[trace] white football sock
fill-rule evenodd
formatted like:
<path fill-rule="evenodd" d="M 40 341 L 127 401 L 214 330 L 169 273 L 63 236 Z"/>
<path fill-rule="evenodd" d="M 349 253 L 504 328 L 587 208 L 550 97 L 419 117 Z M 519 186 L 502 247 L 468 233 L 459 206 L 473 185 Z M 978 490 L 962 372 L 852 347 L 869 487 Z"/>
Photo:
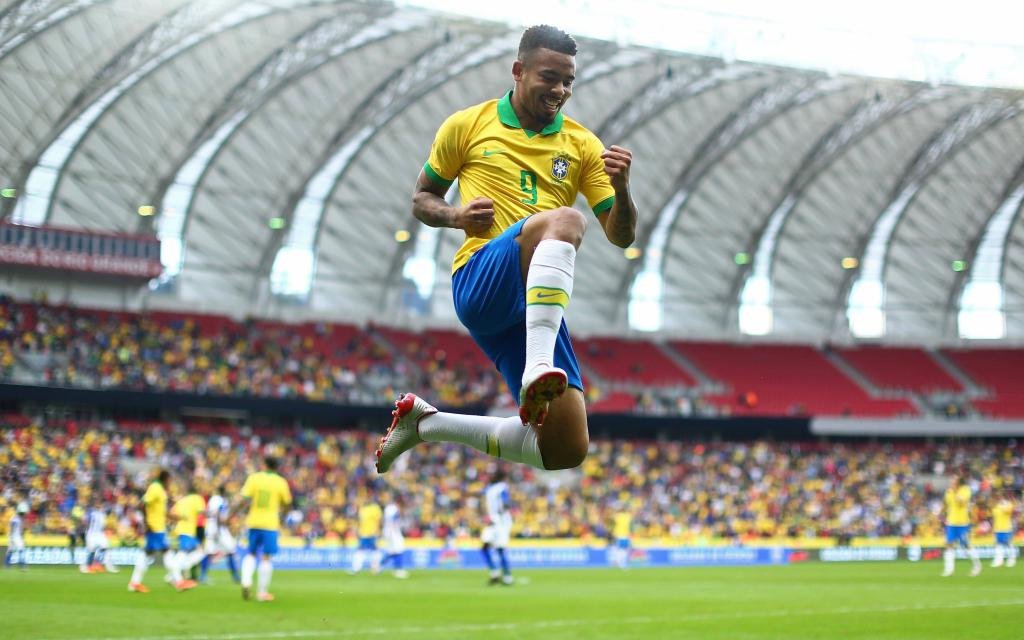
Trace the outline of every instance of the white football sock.
<path fill-rule="evenodd" d="M 994 549 L 993 566 L 997 566 L 1001 565 L 1004 561 L 1004 549 L 1003 545 L 996 544 Z"/>
<path fill-rule="evenodd" d="M 205 554 L 201 549 L 196 549 L 187 553 L 182 552 L 179 556 L 179 568 L 182 572 L 187 571 L 200 562 L 201 562 Z"/>
<path fill-rule="evenodd" d="M 363 566 L 365 562 L 365 550 L 359 549 L 354 552 L 353 557 L 353 563 L 351 569 L 352 573 L 357 573 L 362 570 Z"/>
<path fill-rule="evenodd" d="M 164 552 L 163 563 L 165 568 L 170 574 L 174 582 L 179 582 L 183 579 L 180 568 L 179 561 L 179 554 L 174 552 Z"/>
<path fill-rule="evenodd" d="M 140 552 L 137 556 L 136 560 L 130 581 L 132 583 L 142 583 L 145 574 L 148 567 L 148 558 L 144 552 Z"/>
<path fill-rule="evenodd" d="M 572 295 L 576 249 L 572 243 L 551 239 L 538 242 L 529 267 L 526 285 L 526 355 L 524 375 L 538 366 L 552 366 L 555 343 L 565 310 Z"/>
<path fill-rule="evenodd" d="M 271 561 L 267 559 L 260 559 L 258 567 L 258 582 L 257 593 L 261 595 L 268 594 L 273 568 Z"/>
<path fill-rule="evenodd" d="M 954 569 L 955 557 L 955 551 L 951 549 L 945 549 L 943 556 L 945 573 L 953 573 Z"/>
<path fill-rule="evenodd" d="M 515 462 L 522 462 L 539 469 L 545 469 L 539 449 L 536 432 L 528 425 L 524 425 L 518 416 L 506 417 L 478 416 L 440 412 L 422 418 L 419 423 L 419 435 L 423 440 L 433 442 L 454 442 L 467 445 L 494 457 Z"/>
<path fill-rule="evenodd" d="M 115 573 L 119 571 L 113 561 L 113 555 L 109 548 L 102 550 L 103 556 L 103 563 L 108 572 Z"/>
<path fill-rule="evenodd" d="M 244 557 L 241 563 L 241 574 L 240 578 L 241 586 L 245 588 L 251 588 L 253 581 L 253 576 L 256 570 L 257 561 L 255 556 L 248 552 Z"/>
<path fill-rule="evenodd" d="M 980 570 L 981 565 L 977 549 L 973 547 L 968 547 L 968 554 L 971 560 L 973 569 L 976 570 Z"/>

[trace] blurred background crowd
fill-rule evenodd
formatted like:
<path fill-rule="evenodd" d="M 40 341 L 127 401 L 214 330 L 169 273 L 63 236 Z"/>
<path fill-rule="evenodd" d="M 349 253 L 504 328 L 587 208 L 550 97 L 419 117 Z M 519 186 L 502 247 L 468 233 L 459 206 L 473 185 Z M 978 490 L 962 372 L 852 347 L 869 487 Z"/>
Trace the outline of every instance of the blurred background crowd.
<path fill-rule="evenodd" d="M 20 372 L 34 383 L 74 387 L 297 399 L 354 404 L 378 404 L 391 401 L 400 391 L 417 390 L 448 406 L 491 404 L 505 388 L 495 370 L 464 358 L 449 357 L 426 336 L 408 342 L 399 350 L 371 326 L 357 331 L 355 327 L 322 323 L 287 325 L 264 322 L 235 322 L 220 316 L 179 317 L 172 314 L 141 315 L 50 305 L 43 302 L 18 303 L 0 293 L 0 382 L 17 381 L 16 364 L 22 364 Z"/>
<path fill-rule="evenodd" d="M 683 542 L 744 541 L 783 536 L 795 538 L 936 535 L 941 531 L 941 498 L 949 472 L 965 469 L 975 490 L 980 532 L 984 533 L 990 497 L 1001 487 L 1021 488 L 1022 447 L 1013 442 L 907 444 L 745 441 L 739 442 L 636 441 L 595 439 L 582 467 L 564 472 L 539 472 L 523 465 L 508 466 L 517 537 L 606 538 L 614 513 L 625 509 L 633 515 L 635 535 Z M 76 515 L 97 496 L 109 512 L 108 528 L 125 544 L 133 544 L 139 533 L 138 499 L 157 467 L 173 470 L 172 497 L 182 495 L 185 479 L 195 478 L 204 495 L 221 486 L 229 500 L 265 454 L 276 456 L 296 498 L 283 526 L 288 534 L 307 539 L 346 542 L 353 537 L 357 510 L 363 503 L 396 501 L 401 508 L 407 537 L 464 540 L 478 535 L 483 524 L 482 491 L 501 463 L 461 447 L 429 444 L 402 459 L 392 473 L 379 477 L 373 469 L 372 451 L 378 434 L 359 431 L 275 427 L 241 427 L 224 422 L 166 423 L 121 421 L 96 423 L 8 414 L 0 419 L 0 513 L 24 499 L 30 503 L 29 532 L 63 534 L 76 525 Z"/>

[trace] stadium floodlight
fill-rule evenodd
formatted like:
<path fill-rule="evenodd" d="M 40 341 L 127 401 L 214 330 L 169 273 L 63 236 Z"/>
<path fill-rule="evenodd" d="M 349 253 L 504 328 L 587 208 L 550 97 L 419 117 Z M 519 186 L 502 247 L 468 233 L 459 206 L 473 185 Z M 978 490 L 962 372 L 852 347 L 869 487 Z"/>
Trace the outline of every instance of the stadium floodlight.
<path fill-rule="evenodd" d="M 1003 298 L 1002 275 L 1005 255 L 1011 228 L 1024 199 L 1024 177 L 1020 177 L 1014 188 L 990 217 L 981 240 L 970 263 L 970 276 L 961 295 L 958 317 L 958 329 L 961 339 L 1003 339 L 1006 333 L 1005 315 L 1003 309 Z"/>
<path fill-rule="evenodd" d="M 741 302 L 739 310 L 739 327 L 741 332 L 748 335 L 766 335 L 771 333 L 773 329 L 773 311 L 771 305 L 771 283 L 767 277 L 756 275 L 747 279 L 741 294 Z"/>
<path fill-rule="evenodd" d="M 855 336 L 861 338 L 879 338 L 885 335 L 886 318 L 883 310 L 884 296 L 884 286 L 880 280 L 871 280 L 863 279 L 855 282 L 850 293 L 847 310 L 850 331 Z"/>
<path fill-rule="evenodd" d="M 662 328 L 662 305 L 663 283 L 661 274 L 657 271 L 646 269 L 638 274 L 631 289 L 628 311 L 628 319 L 630 327 L 639 331 L 655 332 Z"/>
<path fill-rule="evenodd" d="M 309 294 L 309 284 L 315 269 L 315 258 L 312 252 L 306 250 L 287 247 L 283 247 L 276 255 L 272 269 L 270 283 L 271 291 L 274 295 L 304 298 Z"/>
<path fill-rule="evenodd" d="M 1006 328 L 1005 317 L 1002 310 L 1003 302 L 1003 291 L 1000 283 L 992 281 L 972 281 L 965 286 L 960 302 L 960 310 L 958 314 L 958 331 L 961 338 L 970 339 L 1001 339 L 1005 337 Z"/>

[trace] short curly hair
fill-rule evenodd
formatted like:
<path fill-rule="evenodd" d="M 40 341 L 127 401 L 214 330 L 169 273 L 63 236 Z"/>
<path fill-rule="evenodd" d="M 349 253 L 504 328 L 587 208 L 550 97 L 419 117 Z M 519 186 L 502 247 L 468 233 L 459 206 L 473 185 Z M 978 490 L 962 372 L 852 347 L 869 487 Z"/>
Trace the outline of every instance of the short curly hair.
<path fill-rule="evenodd" d="M 543 48 L 573 56 L 577 55 L 577 43 L 571 35 L 555 27 L 548 25 L 536 25 L 526 29 L 521 38 L 518 51 L 518 59 L 523 62 L 531 52 Z"/>

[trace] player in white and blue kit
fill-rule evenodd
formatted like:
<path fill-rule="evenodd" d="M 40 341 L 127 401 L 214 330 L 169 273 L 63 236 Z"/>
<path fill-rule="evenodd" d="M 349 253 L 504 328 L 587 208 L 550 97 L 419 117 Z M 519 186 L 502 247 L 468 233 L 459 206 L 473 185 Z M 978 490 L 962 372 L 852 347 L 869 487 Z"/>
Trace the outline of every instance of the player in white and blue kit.
<path fill-rule="evenodd" d="M 382 567 L 390 561 L 394 567 L 394 577 L 404 579 L 408 577 L 408 573 L 404 568 L 403 558 L 405 550 L 405 542 L 401 527 L 401 516 L 399 507 L 395 500 L 391 500 L 389 495 L 385 495 L 384 501 L 386 505 L 383 511 L 383 543 L 385 555 L 381 563 Z"/>
<path fill-rule="evenodd" d="M 512 522 L 512 517 L 509 510 L 510 502 L 509 491 L 503 471 L 497 470 L 484 492 L 486 525 L 481 535 L 483 556 L 490 571 L 489 585 L 501 584 L 511 585 L 514 581 L 511 575 L 506 550 L 510 541 Z M 500 571 L 494 562 L 491 552 L 492 548 L 496 551 L 500 565 Z"/>
<path fill-rule="evenodd" d="M 15 562 L 16 556 L 20 568 L 23 572 L 27 570 L 24 538 L 24 516 L 28 513 L 29 509 L 28 504 L 23 501 L 18 503 L 14 513 L 9 521 L 8 534 L 8 548 L 5 560 L 6 566 L 12 566 Z"/>
<path fill-rule="evenodd" d="M 85 517 L 85 539 L 86 555 L 80 569 L 81 573 L 100 573 L 104 571 L 116 574 L 118 571 L 109 552 L 109 543 L 105 531 L 107 514 L 102 505 L 100 498 L 94 496 Z"/>
<path fill-rule="evenodd" d="M 219 485 L 207 499 L 204 548 L 207 554 L 202 561 L 200 567 L 200 583 L 208 583 L 207 573 L 211 562 L 221 556 L 225 557 L 228 567 L 231 572 L 233 579 L 237 584 L 240 580 L 236 558 L 237 542 L 229 529 L 230 505 L 224 497 L 223 487 Z"/>

